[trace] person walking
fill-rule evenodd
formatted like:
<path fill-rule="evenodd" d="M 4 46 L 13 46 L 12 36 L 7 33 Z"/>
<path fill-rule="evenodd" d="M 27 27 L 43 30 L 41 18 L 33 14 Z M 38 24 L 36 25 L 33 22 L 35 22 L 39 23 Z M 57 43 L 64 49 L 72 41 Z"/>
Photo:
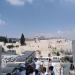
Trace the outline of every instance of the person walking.
<path fill-rule="evenodd" d="M 55 68 L 52 66 L 49 67 L 48 75 L 55 75 L 55 73 L 53 69 Z"/>
<path fill-rule="evenodd" d="M 40 75 L 48 75 L 48 73 L 46 71 L 46 67 L 42 67 L 40 73 Z"/>
<path fill-rule="evenodd" d="M 26 75 L 26 73 L 25 69 L 21 68 L 19 68 L 19 72 L 18 70 L 17 75 Z"/>
<path fill-rule="evenodd" d="M 47 65 L 46 69 L 47 67 L 47 71 L 48 71 L 50 66 L 52 66 L 52 60 L 49 58 Z"/>
<path fill-rule="evenodd" d="M 70 68 L 70 70 L 69 75 L 75 75 L 75 68 L 73 64 L 74 63 L 71 63 Z"/>
<path fill-rule="evenodd" d="M 35 62 L 35 66 L 36 64 L 35 69 L 39 70 L 41 63 L 41 61 L 36 59 Z"/>
<path fill-rule="evenodd" d="M 52 60 L 50 58 L 48 62 L 48 67 L 52 66 Z"/>

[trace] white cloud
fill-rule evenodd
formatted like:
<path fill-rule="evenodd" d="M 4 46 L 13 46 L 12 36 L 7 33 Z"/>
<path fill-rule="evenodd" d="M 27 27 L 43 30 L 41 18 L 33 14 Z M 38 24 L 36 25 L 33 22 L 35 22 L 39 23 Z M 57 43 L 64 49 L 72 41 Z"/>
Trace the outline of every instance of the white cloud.
<path fill-rule="evenodd" d="M 5 0 L 12 5 L 24 5 L 24 0 Z"/>
<path fill-rule="evenodd" d="M 22 6 L 26 4 L 26 3 L 30 3 L 30 4 L 34 2 L 35 1 L 41 1 L 39 0 L 6 0 L 6 2 L 7 2 L 11 5 L 18 6 Z M 73 3 L 74 5 L 75 1 L 75 0 L 40 0 L 43 1 L 53 3 L 53 2 L 58 1 L 60 3 Z"/>
<path fill-rule="evenodd" d="M 32 0 L 5 0 L 10 4 L 16 6 L 22 6 L 26 4 L 27 3 L 32 3 L 34 1 Z"/>
<path fill-rule="evenodd" d="M 6 25 L 6 21 L 1 19 L 0 20 L 0 26 Z"/>

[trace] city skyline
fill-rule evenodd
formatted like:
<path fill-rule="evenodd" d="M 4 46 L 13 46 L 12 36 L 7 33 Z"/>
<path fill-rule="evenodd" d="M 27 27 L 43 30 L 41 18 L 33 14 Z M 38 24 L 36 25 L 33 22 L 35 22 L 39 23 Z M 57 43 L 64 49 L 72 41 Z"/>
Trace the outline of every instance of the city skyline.
<path fill-rule="evenodd" d="M 9 37 L 20 37 L 22 32 L 23 34 L 24 32 L 25 36 L 32 36 L 41 35 L 55 37 L 59 36 L 63 37 L 72 38 L 70 39 L 75 39 L 75 1 L 73 0 L 0 0 L 0 35 L 7 35 Z"/>

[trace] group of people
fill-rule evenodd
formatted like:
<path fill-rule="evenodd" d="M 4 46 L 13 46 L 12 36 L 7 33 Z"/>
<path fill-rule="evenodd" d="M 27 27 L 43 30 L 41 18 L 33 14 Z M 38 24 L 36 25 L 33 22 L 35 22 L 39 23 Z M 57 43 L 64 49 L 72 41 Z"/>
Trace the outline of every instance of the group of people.
<path fill-rule="evenodd" d="M 52 61 L 53 60 L 49 59 L 47 64 L 45 65 L 44 61 L 40 61 L 39 59 L 38 62 L 36 58 L 35 60 L 36 67 L 36 71 L 37 69 L 38 71 L 40 73 L 35 75 L 55 75 L 54 71 L 53 70 L 54 67 L 52 65 Z"/>
<path fill-rule="evenodd" d="M 51 62 L 52 64 L 51 59 L 49 59 L 47 68 L 46 66 L 45 66 L 43 61 L 37 60 L 37 58 L 35 58 L 35 60 L 31 63 L 26 63 L 24 68 L 24 66 L 21 66 L 18 70 L 17 68 L 17 73 L 13 75 L 55 75 L 53 68 L 54 68 L 51 64 Z M 8 74 L 6 75 L 10 75 L 12 74 Z"/>

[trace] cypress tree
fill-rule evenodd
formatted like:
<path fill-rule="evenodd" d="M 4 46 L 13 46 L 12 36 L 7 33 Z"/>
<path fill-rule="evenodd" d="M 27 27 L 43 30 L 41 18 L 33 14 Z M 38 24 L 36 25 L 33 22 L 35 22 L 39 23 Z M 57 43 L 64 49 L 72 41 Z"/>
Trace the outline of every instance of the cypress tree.
<path fill-rule="evenodd" d="M 26 45 L 25 40 L 24 34 L 22 33 L 20 40 L 20 44 L 23 46 L 24 45 Z"/>

